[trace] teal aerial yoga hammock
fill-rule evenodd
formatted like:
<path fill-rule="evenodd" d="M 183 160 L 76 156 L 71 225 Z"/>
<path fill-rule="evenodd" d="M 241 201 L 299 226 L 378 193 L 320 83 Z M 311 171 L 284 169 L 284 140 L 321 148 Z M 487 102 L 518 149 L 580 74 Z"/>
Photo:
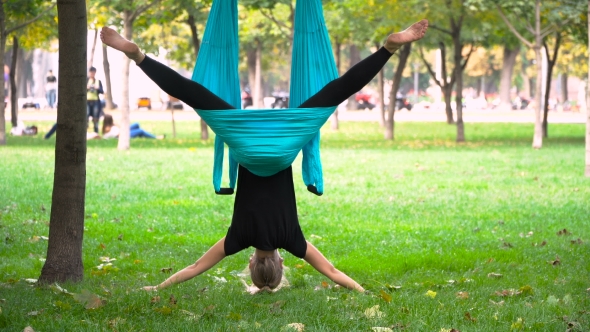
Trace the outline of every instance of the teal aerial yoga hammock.
<path fill-rule="evenodd" d="M 323 180 L 319 149 L 320 129 L 337 107 L 270 109 L 241 109 L 241 97 L 238 72 L 238 33 L 237 0 L 214 0 L 206 27 L 202 45 L 196 63 L 192 79 L 199 83 L 236 108 L 229 110 L 195 110 L 216 133 L 213 178 L 214 190 L 220 194 L 232 194 L 235 186 L 239 164 L 258 176 L 270 176 L 289 167 L 297 156 L 299 151 L 303 152 L 302 169 L 303 179 L 309 190 L 320 196 L 323 192 Z M 296 6 L 291 75 L 290 107 L 301 105 L 306 100 L 322 89 L 325 85 L 338 77 L 327 30 L 324 21 L 321 0 L 298 0 Z M 224 142 L 229 148 L 229 188 L 221 188 L 224 153 Z"/>

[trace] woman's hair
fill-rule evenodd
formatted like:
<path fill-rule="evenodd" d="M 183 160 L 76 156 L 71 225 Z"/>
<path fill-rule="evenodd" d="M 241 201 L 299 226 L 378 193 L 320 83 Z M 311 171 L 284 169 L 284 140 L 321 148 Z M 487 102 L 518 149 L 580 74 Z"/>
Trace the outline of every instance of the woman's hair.
<path fill-rule="evenodd" d="M 273 257 L 255 258 L 253 260 L 250 269 L 250 273 L 253 284 L 260 289 L 266 289 L 270 290 L 276 288 L 281 282 L 283 270 L 279 255 Z"/>
<path fill-rule="evenodd" d="M 113 117 L 112 116 L 108 114 L 104 114 L 102 130 L 102 133 L 103 135 L 109 131 L 110 131 L 111 127 L 115 126 L 114 125 Z"/>

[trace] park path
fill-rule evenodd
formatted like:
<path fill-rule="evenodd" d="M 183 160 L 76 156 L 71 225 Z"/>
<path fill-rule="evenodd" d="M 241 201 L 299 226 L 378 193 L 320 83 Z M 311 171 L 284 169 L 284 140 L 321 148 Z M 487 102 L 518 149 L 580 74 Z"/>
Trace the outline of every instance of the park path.
<path fill-rule="evenodd" d="M 480 110 L 476 111 L 464 111 L 464 122 L 471 123 L 480 122 L 525 123 L 533 123 L 534 118 L 534 114 L 532 110 L 502 112 L 494 110 Z M 443 122 L 447 120 L 443 110 L 415 109 L 411 112 L 403 110 L 395 113 L 395 122 Z M 133 110 L 130 115 L 132 121 L 138 122 L 145 121 L 171 121 L 171 111 L 145 110 Z M 56 110 L 30 110 L 26 109 L 19 112 L 19 120 L 28 123 L 35 121 L 55 121 L 57 117 Z M 582 124 L 586 122 L 586 118 L 584 112 L 549 112 L 549 123 L 577 123 Z M 377 122 L 379 119 L 379 111 L 339 111 L 339 117 L 340 121 L 372 121 Z M 198 115 L 192 110 L 174 111 L 174 117 L 176 121 L 199 121 Z M 117 122 L 120 117 L 120 111 L 109 111 Z"/>

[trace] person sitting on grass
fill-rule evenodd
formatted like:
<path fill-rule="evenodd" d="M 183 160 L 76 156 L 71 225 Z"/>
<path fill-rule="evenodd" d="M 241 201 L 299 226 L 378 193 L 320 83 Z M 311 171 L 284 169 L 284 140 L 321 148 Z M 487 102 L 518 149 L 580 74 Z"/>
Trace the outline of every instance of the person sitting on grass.
<path fill-rule="evenodd" d="M 118 138 L 120 131 L 119 127 L 114 124 L 113 117 L 109 114 L 105 114 L 103 120 L 102 134 L 102 138 L 106 139 L 113 138 Z M 162 139 L 166 137 L 163 135 L 157 136 L 150 133 L 142 129 L 138 123 L 133 123 L 130 127 L 130 138 L 139 138 Z"/>
<path fill-rule="evenodd" d="M 363 292 L 364 288 L 351 278 L 334 267 L 315 246 L 306 241 L 299 224 L 291 166 L 273 175 L 265 177 L 257 176 L 240 164 L 232 221 L 227 233 L 200 258 L 194 263 L 175 273 L 157 286 L 145 286 L 144 290 L 158 290 L 193 278 L 207 271 L 227 256 L 232 255 L 249 247 L 256 248 L 248 263 L 253 284 L 260 290 L 271 290 L 279 287 L 283 274 L 283 259 L 277 249 L 281 248 L 306 261 L 317 270 L 341 286 Z M 110 28 L 103 27 L 101 31 L 101 40 L 107 45 L 122 52 L 133 61 L 163 90 L 169 95 L 177 98 L 195 109 L 208 110 L 229 110 L 233 107 L 200 84 L 182 76 L 173 70 L 143 54 L 137 45 L 125 39 Z M 420 20 L 404 31 L 389 35 L 383 47 L 357 64 L 341 77 L 329 83 L 316 94 L 303 103 L 299 108 L 330 107 L 338 105 L 369 83 L 402 45 L 421 39 L 427 31 L 428 20 Z"/>

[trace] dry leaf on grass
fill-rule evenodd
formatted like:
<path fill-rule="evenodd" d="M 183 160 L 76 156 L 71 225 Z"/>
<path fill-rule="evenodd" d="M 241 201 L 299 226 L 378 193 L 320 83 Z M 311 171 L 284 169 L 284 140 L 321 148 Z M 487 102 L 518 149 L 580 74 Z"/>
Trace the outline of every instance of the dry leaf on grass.
<path fill-rule="evenodd" d="M 380 291 L 379 297 L 386 301 L 384 302 L 390 303 L 392 300 L 392 296 L 386 293 L 385 291 L 381 290 Z"/>
<path fill-rule="evenodd" d="M 172 268 L 170 267 L 166 267 L 168 268 L 161 268 L 160 272 L 161 271 L 163 273 L 170 273 L 172 272 Z"/>
<path fill-rule="evenodd" d="M 468 292 L 461 291 L 456 293 L 456 297 L 459 299 L 468 299 L 469 297 L 469 296 Z"/>
<path fill-rule="evenodd" d="M 472 316 L 469 312 L 465 312 L 464 316 L 465 320 L 467 320 L 471 322 L 476 322 L 477 320 L 476 318 L 472 317 Z"/>
<path fill-rule="evenodd" d="M 377 332 L 393 332 L 393 329 L 392 329 L 388 327 L 371 327 L 372 331 Z"/>
<path fill-rule="evenodd" d="M 436 297 L 437 294 L 438 293 L 431 290 L 428 290 L 425 294 L 425 296 L 427 296 L 433 299 Z"/>
<path fill-rule="evenodd" d="M 96 309 L 102 307 L 105 303 L 104 301 L 100 299 L 100 297 L 95 294 L 92 293 L 85 289 L 79 294 L 72 294 L 74 299 L 75 300 L 80 303 L 84 305 L 86 309 Z"/>
<path fill-rule="evenodd" d="M 493 278 L 498 279 L 503 277 L 503 275 L 498 273 L 492 272 L 490 273 L 488 273 L 487 277 L 489 278 Z"/>
<path fill-rule="evenodd" d="M 155 296 L 151 298 L 150 303 L 159 303 L 161 299 L 160 296 Z"/>
<path fill-rule="evenodd" d="M 24 328 L 23 332 L 35 332 L 33 328 L 30 326 L 28 326 Z"/>
<path fill-rule="evenodd" d="M 561 261 L 558 255 L 556 255 L 556 259 L 551 261 L 548 261 L 548 263 L 554 266 L 560 265 L 561 263 Z"/>
<path fill-rule="evenodd" d="M 364 311 L 364 315 L 368 318 L 380 318 L 384 316 L 384 313 L 379 310 L 380 305 L 375 305 L 375 306 L 368 308 Z"/>
<path fill-rule="evenodd" d="M 291 324 L 287 324 L 286 327 L 287 329 L 292 330 L 299 332 L 303 332 L 304 330 L 305 325 L 301 323 L 289 323 Z"/>
<path fill-rule="evenodd" d="M 171 294 L 169 299 L 169 303 L 172 305 L 176 305 L 177 303 L 177 299 L 173 296 L 175 295 Z"/>

